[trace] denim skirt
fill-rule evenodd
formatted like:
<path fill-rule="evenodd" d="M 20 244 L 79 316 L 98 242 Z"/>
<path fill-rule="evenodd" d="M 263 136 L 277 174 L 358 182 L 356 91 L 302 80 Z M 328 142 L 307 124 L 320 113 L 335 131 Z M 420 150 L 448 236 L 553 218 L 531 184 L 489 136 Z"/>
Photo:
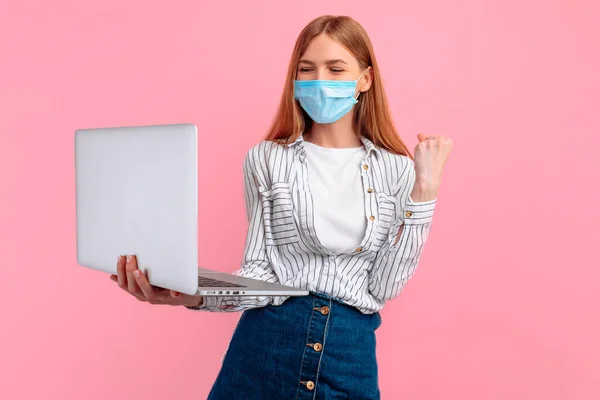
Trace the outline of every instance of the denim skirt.
<path fill-rule="evenodd" d="M 222 366 L 209 395 L 208 400 L 281 400 L 308 399 L 379 399 L 378 372 L 376 356 L 376 339 L 375 332 L 381 324 L 380 313 L 364 314 L 355 308 L 339 302 L 324 294 L 312 293 L 308 296 L 288 298 L 281 306 L 269 306 L 247 310 L 242 313 L 224 358 Z"/>

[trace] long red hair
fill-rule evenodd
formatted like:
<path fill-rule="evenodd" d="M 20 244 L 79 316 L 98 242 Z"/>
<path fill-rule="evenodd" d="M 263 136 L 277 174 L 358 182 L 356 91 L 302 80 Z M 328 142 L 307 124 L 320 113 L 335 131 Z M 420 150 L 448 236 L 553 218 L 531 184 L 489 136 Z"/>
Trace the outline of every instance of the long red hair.
<path fill-rule="evenodd" d="M 346 16 L 333 16 L 325 15 L 311 21 L 301 32 L 296 42 L 290 62 L 284 88 L 279 107 L 271 127 L 264 140 L 276 141 L 283 144 L 293 143 L 303 132 L 310 130 L 312 121 L 294 98 L 293 82 L 296 76 L 299 60 L 306 50 L 310 42 L 314 37 L 324 33 L 328 35 L 347 49 L 354 55 L 362 69 L 372 67 L 373 81 L 370 89 L 360 95 L 359 101 L 354 108 L 353 122 L 355 130 L 358 134 L 366 137 L 378 147 L 385 149 L 393 153 L 407 156 L 414 160 L 408 148 L 400 138 L 394 126 L 390 113 L 379 69 L 371 42 L 364 28 L 355 20 Z"/>

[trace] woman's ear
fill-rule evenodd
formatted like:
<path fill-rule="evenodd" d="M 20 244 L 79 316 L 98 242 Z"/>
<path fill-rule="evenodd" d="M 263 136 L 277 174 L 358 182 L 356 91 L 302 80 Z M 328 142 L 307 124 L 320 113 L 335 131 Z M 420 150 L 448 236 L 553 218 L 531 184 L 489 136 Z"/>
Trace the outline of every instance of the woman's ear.
<path fill-rule="evenodd" d="M 365 92 L 370 89 L 371 86 L 373 81 L 373 70 L 371 66 L 369 66 L 365 71 L 363 76 L 361 80 L 362 84 L 360 86 L 360 92 Z"/>

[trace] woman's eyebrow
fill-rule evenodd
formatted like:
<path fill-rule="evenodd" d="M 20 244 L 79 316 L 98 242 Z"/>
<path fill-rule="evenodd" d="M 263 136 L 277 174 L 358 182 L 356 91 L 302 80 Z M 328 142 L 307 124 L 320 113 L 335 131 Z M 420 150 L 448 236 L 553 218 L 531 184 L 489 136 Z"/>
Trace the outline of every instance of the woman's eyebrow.
<path fill-rule="evenodd" d="M 348 65 L 346 64 L 349 64 L 345 61 L 341 59 L 333 59 L 335 60 L 330 60 L 326 61 L 326 64 L 330 65 L 332 64 L 336 64 L 340 63 Z"/>
<path fill-rule="evenodd" d="M 348 63 L 345 61 L 341 59 L 334 59 L 332 60 L 327 60 L 325 63 L 325 64 L 330 65 L 335 64 L 342 63 L 347 65 Z M 315 65 L 315 63 L 309 60 L 307 60 L 303 59 L 299 61 L 299 65 L 301 62 L 302 64 Z"/>

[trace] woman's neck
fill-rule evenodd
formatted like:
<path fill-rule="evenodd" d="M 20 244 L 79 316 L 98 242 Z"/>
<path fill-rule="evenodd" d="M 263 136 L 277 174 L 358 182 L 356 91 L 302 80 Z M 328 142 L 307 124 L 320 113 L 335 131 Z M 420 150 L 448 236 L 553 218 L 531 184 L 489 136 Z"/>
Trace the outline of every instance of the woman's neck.
<path fill-rule="evenodd" d="M 304 135 L 304 140 L 308 141 L 323 147 L 340 148 L 347 148 L 358 147 L 362 145 L 362 143 L 355 131 L 352 122 L 352 113 L 349 113 L 333 124 L 318 124 L 313 122 L 311 130 Z"/>

